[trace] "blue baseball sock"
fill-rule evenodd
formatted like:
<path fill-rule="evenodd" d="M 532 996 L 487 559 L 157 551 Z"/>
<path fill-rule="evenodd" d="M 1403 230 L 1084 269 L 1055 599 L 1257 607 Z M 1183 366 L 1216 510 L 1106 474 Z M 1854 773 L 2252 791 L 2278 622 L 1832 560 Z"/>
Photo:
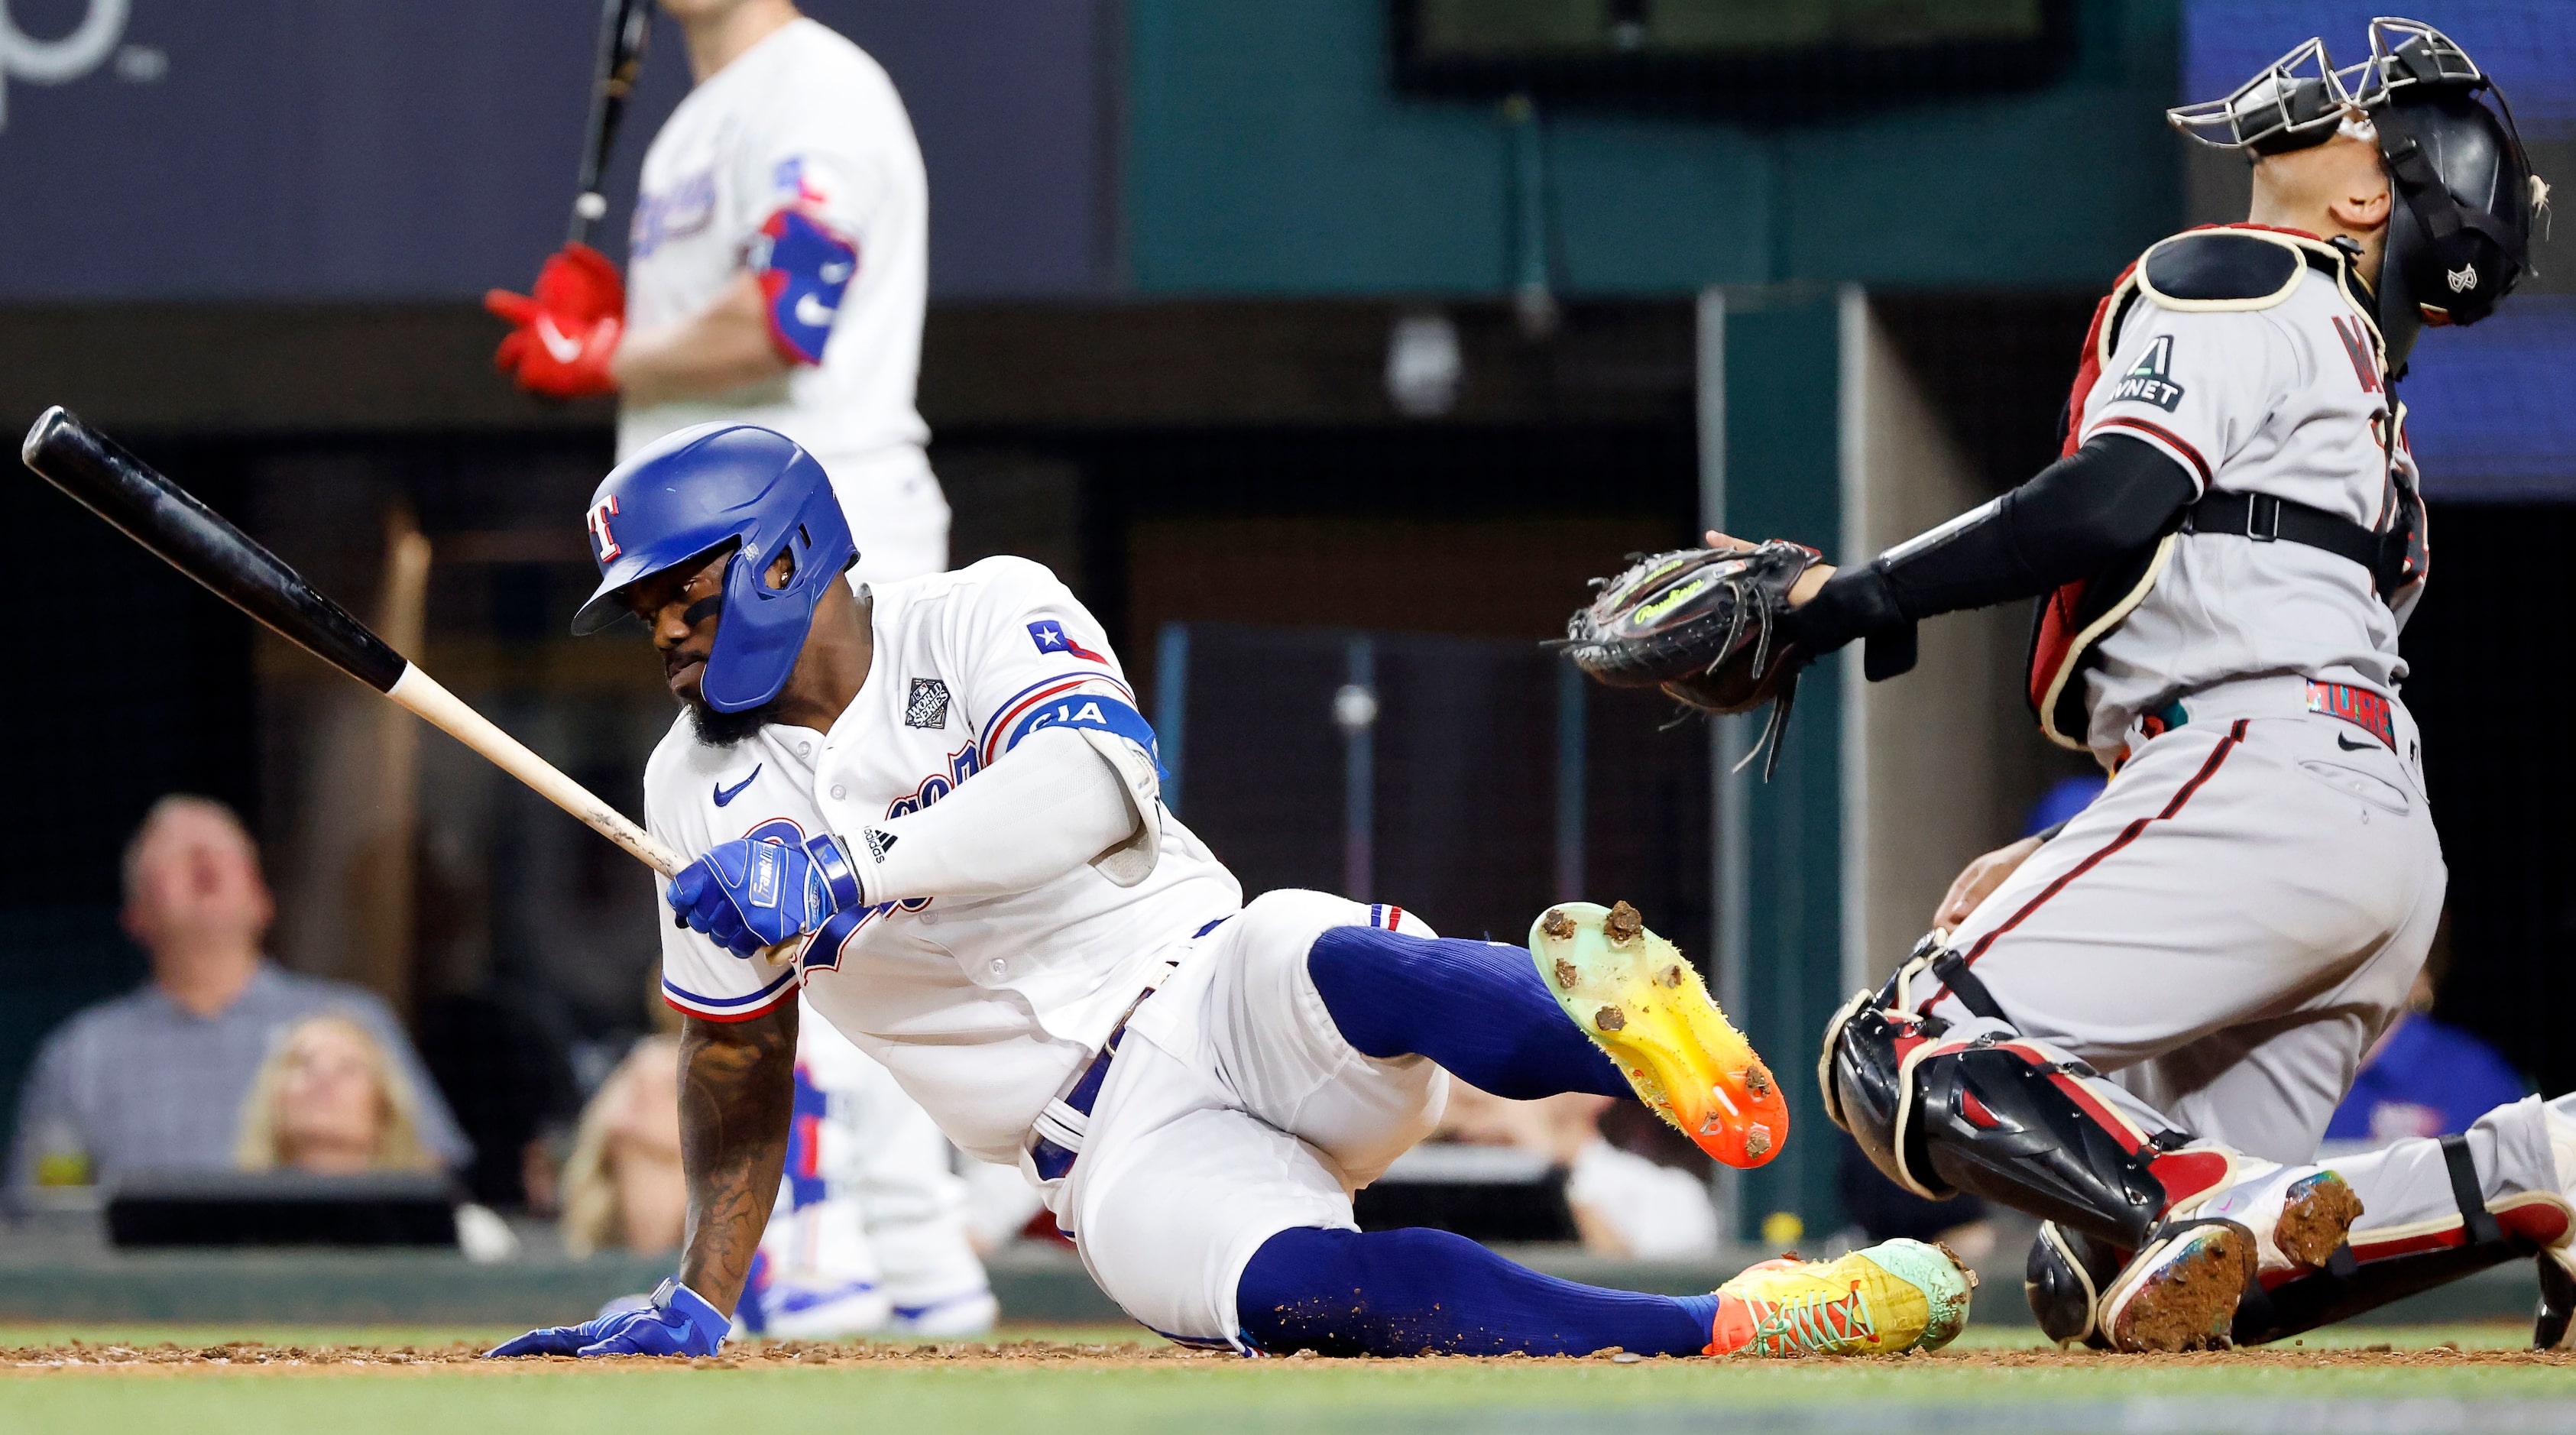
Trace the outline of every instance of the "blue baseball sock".
<path fill-rule="evenodd" d="M 1642 1355 L 1701 1353 L 1710 1342 L 1718 1295 L 1672 1297 L 1584 1286 L 1522 1268 L 1460 1236 L 1427 1228 L 1371 1232 L 1301 1228 L 1282 1231 L 1266 1242 L 1249 1263 L 1238 1285 L 1238 1319 L 1242 1335 L 1255 1349 L 1279 1355 L 1306 1349 L 1322 1355 L 1414 1356 L 1427 1351 L 1467 1355 L 1585 1355 L 1613 1346 Z"/>
<path fill-rule="evenodd" d="M 1571 1091 L 1631 1097 L 1633 1089 L 1609 1059 L 1564 1015 L 1524 948 L 1469 940 L 1423 938 L 1374 928 L 1352 926 L 1329 928 L 1310 949 L 1309 971 L 1336 1026 L 1355 1049 L 1376 1059 L 1421 1054 L 1474 1086 L 1509 1099 L 1534 1099 Z"/>

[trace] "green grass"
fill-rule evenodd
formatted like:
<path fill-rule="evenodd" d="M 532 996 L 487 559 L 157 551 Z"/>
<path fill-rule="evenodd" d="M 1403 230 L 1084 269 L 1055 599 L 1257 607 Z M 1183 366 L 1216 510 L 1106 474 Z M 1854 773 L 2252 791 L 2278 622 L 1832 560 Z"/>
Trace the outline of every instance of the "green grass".
<path fill-rule="evenodd" d="M 787 1431 L 1020 1432 L 1400 1429 L 1410 1435 L 1489 1429 L 1658 1435 L 1667 1430 L 1851 1429 L 1869 1431 L 2094 1429 L 2116 1402 L 2165 1399 L 2195 1402 L 2176 1428 L 2203 1428 L 2209 1411 L 2260 1414 L 2267 1402 L 2546 1401 L 2576 1403 L 2576 1370 L 2540 1366 L 2279 1368 L 2221 1364 L 2147 1369 L 2001 1368 L 1951 1361 L 1762 1364 L 1670 1361 L 1635 1364 L 1434 1361 L 1320 1365 L 1215 1358 L 1138 1367 L 889 1367 L 735 1370 L 677 1368 L 609 1373 L 551 1367 L 482 1372 L 304 1374 L 50 1374 L 0 1382 L 0 1430 L 107 1432 L 184 1429 L 195 1435 L 339 1430 L 437 1435 L 670 1431 Z M 0 1327 L 0 1344 L 173 1341 L 187 1346 L 251 1337 L 282 1343 L 436 1344 L 489 1331 L 129 1327 Z M 2372 1329 L 2311 1344 L 2514 1347 L 2523 1334 L 2501 1327 Z M 2029 1348 L 2030 1332 L 1976 1332 L 1980 1348 Z M 1029 1332 L 1086 1341 L 1133 1338 L 1130 1329 Z"/>

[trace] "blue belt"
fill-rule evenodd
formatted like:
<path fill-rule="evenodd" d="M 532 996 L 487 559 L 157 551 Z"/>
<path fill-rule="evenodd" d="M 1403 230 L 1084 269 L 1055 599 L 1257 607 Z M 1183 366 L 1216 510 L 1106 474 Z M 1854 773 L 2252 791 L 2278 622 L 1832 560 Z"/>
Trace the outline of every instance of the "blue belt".
<path fill-rule="evenodd" d="M 1159 988 L 1159 980 L 1142 992 L 1123 1014 L 1091 1061 L 1085 1066 L 1069 1091 L 1048 1105 L 1029 1148 L 1032 1165 L 1041 1180 L 1056 1181 L 1068 1174 L 1080 1153 L 1082 1129 L 1093 1110 L 1127 1028 L 1136 1010 Z M 1203 938 L 1230 919 L 1231 914 L 1207 922 L 1192 934 L 1191 941 Z M 1047 1134 L 1050 1127 L 1061 1135 Z M 1060 1136 L 1073 1137 L 1069 1143 Z"/>
<path fill-rule="evenodd" d="M 1123 1017 L 1099 1052 L 1085 1068 L 1071 1091 L 1061 1098 L 1062 1103 L 1086 1118 L 1091 1113 L 1126 1029 L 1127 1021 Z M 1080 1151 L 1041 1134 L 1030 1145 L 1031 1162 L 1040 1178 L 1047 1181 L 1059 1180 L 1068 1174 Z"/>

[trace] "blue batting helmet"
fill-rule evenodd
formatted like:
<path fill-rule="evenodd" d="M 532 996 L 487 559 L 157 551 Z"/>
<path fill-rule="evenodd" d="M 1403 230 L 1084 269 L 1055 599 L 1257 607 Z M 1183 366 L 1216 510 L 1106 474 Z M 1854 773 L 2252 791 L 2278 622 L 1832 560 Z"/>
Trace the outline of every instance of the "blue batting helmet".
<path fill-rule="evenodd" d="M 797 659 L 818 604 L 857 557 L 855 542 L 822 466 L 799 446 L 776 432 L 749 425 L 709 423 L 670 434 L 619 465 L 597 488 L 585 519 L 602 579 L 572 621 L 575 635 L 592 633 L 627 615 L 619 594 L 630 585 L 666 569 L 711 558 L 728 545 L 736 545 L 723 578 L 721 621 L 701 682 L 705 702 L 719 712 L 742 712 L 772 700 L 783 687 Z M 794 571 L 784 588 L 771 589 L 763 577 L 781 554 L 792 554 Z"/>

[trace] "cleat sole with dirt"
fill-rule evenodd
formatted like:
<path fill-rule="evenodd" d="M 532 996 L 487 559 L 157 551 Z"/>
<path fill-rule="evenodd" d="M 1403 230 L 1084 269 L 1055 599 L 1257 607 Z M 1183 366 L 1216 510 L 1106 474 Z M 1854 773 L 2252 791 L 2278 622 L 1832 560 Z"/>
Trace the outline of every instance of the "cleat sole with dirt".
<path fill-rule="evenodd" d="M 1622 901 L 1611 907 L 1569 902 L 1550 908 L 1532 925 L 1528 945 L 1543 981 L 1571 1020 L 1617 1064 L 1640 1098 L 1715 1159 L 1741 1169 L 1760 1165 L 1777 1155 L 1788 1133 L 1788 1108 L 1773 1076 L 1710 998 L 1702 979 L 1672 944 L 1648 930 L 1636 909 Z"/>
<path fill-rule="evenodd" d="M 2312 1270 L 2323 1266 L 2363 1212 L 2363 1204 L 2351 1187 L 2333 1172 L 2327 1171 L 2302 1179 L 2285 1196 L 2283 1210 L 2272 1231 L 2273 1243 L 2287 1261 L 2299 1268 Z"/>
<path fill-rule="evenodd" d="M 2257 1249 L 2253 1233 L 2232 1221 L 2188 1226 L 2144 1250 L 2105 1293 L 2103 1323 L 2113 1349 L 2126 1353 L 2227 1349 L 2235 1310 L 2256 1269 Z"/>

